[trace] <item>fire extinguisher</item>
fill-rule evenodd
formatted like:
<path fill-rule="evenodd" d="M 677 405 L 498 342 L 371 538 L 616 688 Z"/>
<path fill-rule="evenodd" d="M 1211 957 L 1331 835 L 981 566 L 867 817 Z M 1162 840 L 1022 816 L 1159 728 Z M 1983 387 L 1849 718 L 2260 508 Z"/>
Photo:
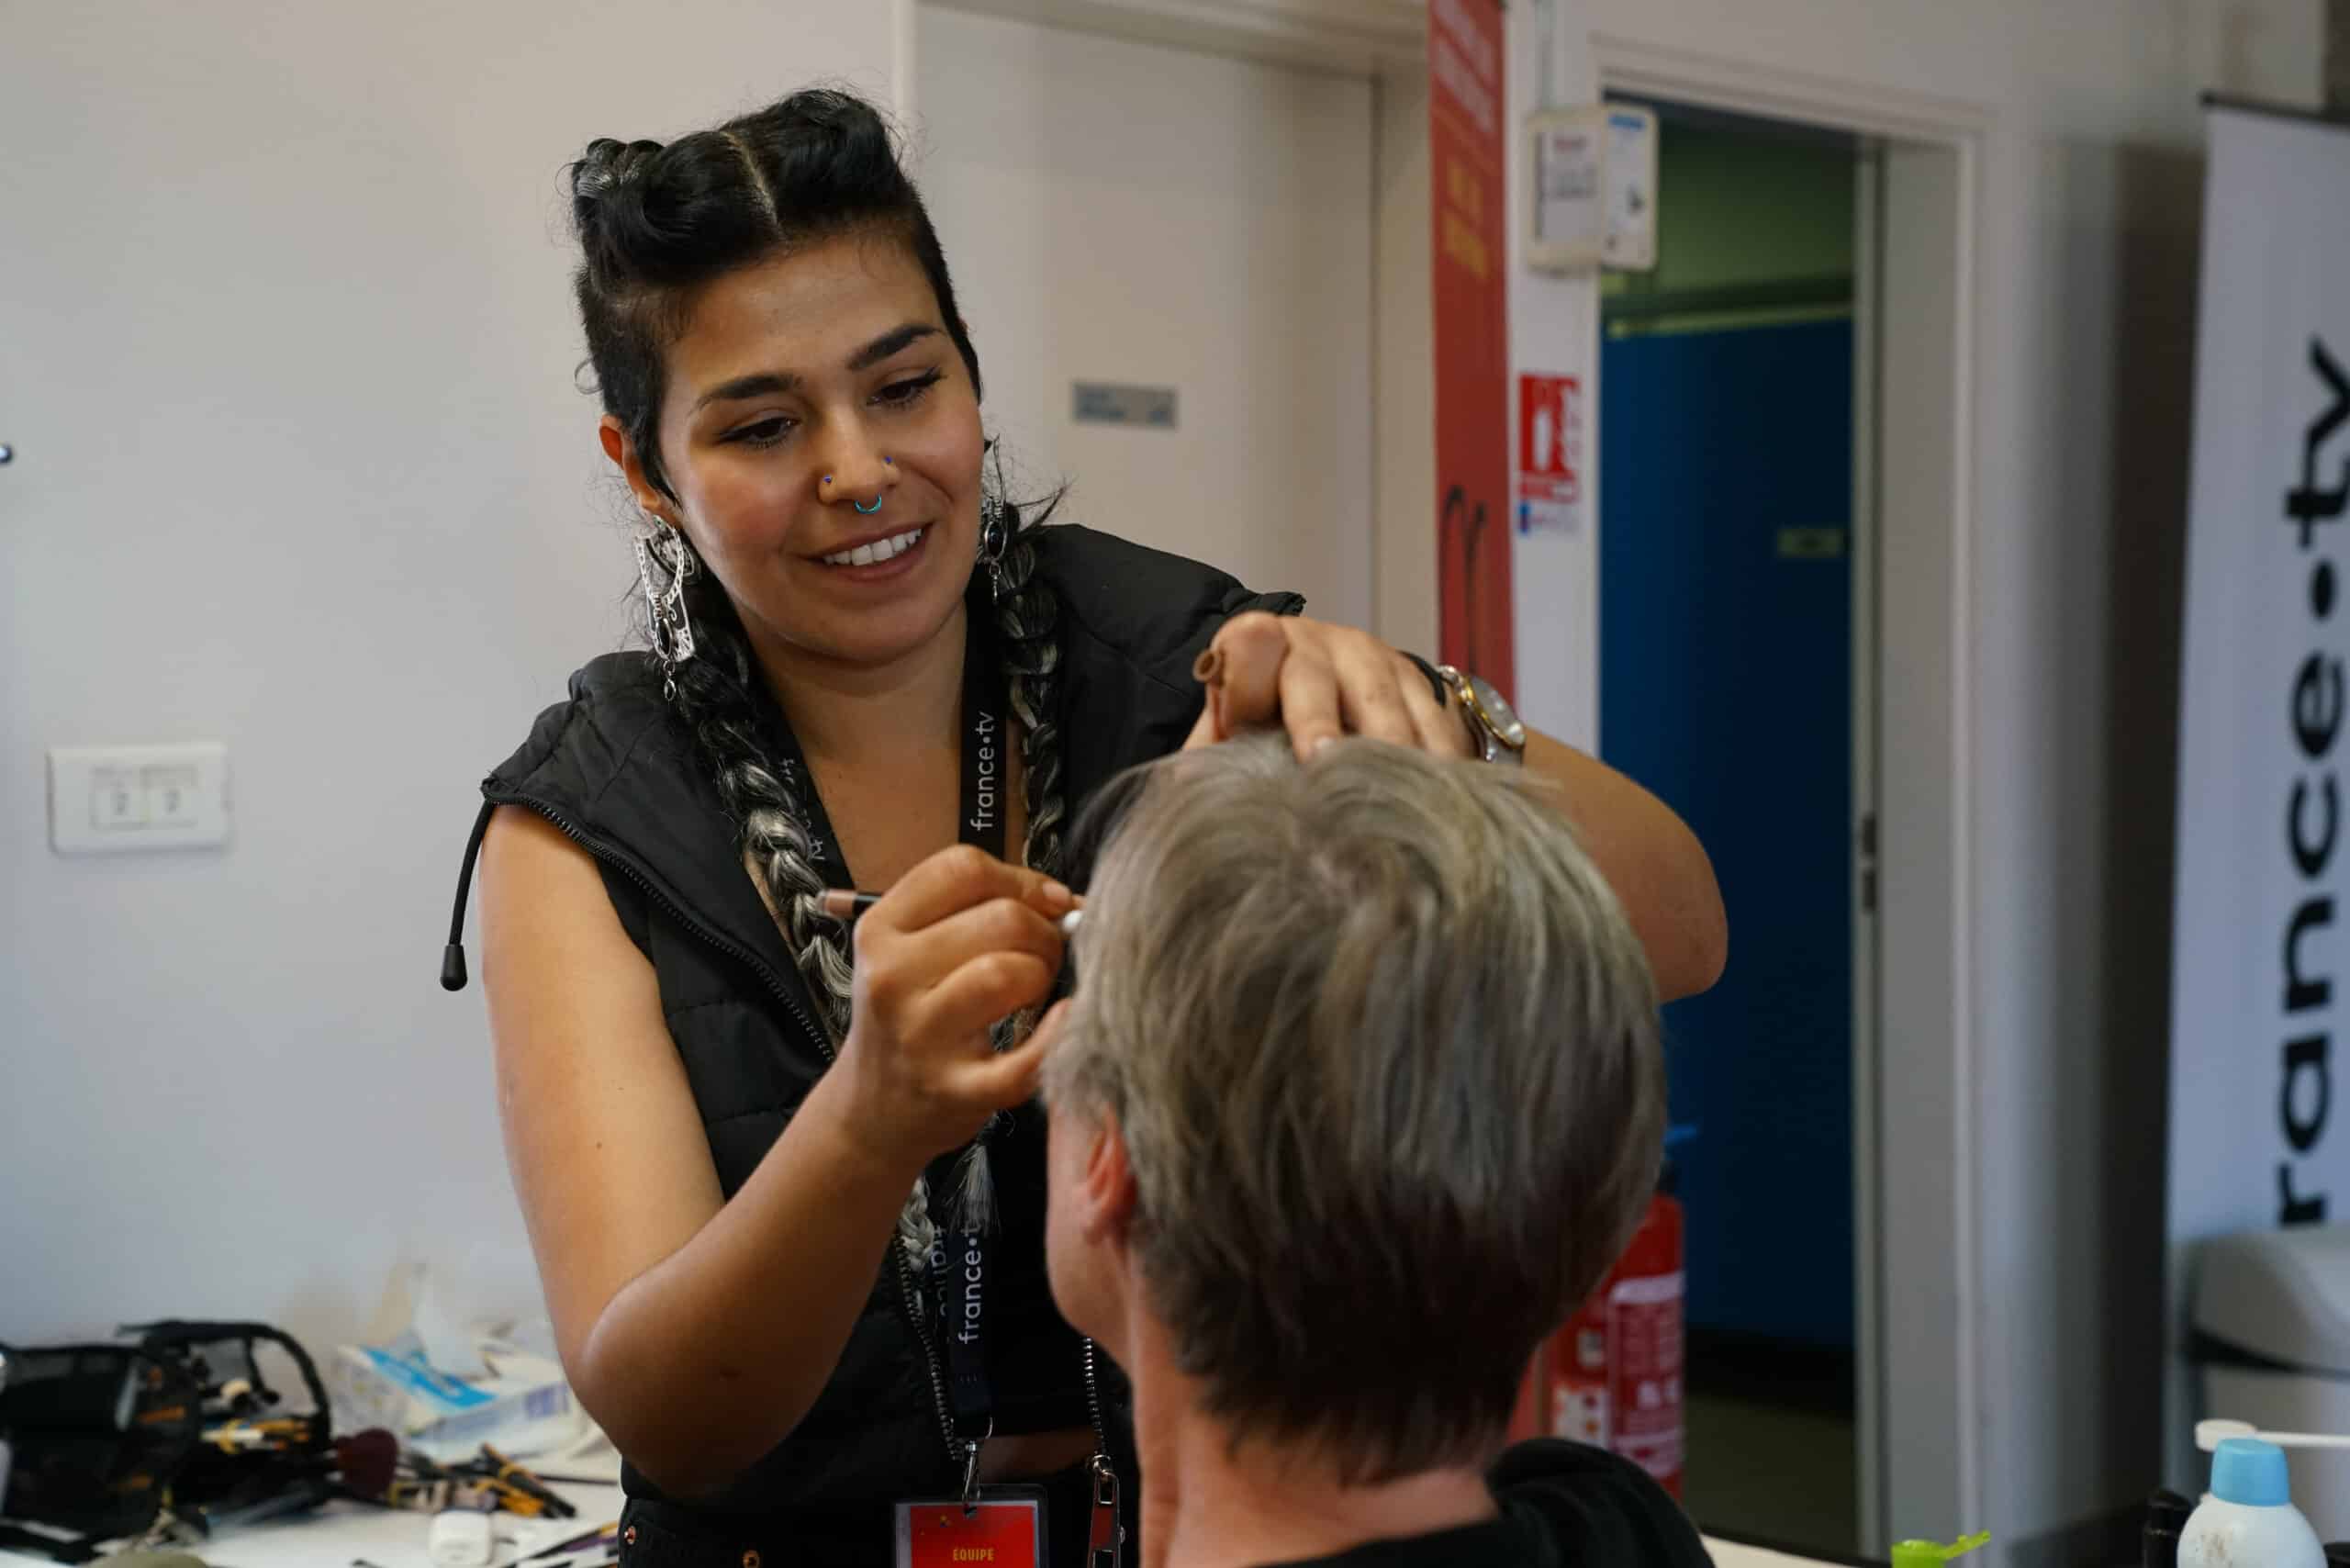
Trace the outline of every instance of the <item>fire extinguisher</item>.
<path fill-rule="evenodd" d="M 1547 1350 L 1549 1432 L 1606 1449 L 1639 1465 L 1677 1498 L 1681 1495 L 1684 1445 L 1683 1380 L 1683 1210 L 1677 1199 L 1661 1192 L 1654 1196 L 1628 1247 L 1592 1296 L 1551 1339 Z"/>
<path fill-rule="evenodd" d="M 1683 1362 L 1684 1219 L 1682 1205 L 1673 1194 L 1669 1165 L 1630 1243 L 1589 1299 L 1540 1349 L 1529 1372 L 1512 1436 L 1540 1432 L 1605 1448 L 1641 1466 L 1676 1498 L 1681 1495 L 1684 1462 Z M 1676 1128 L 1667 1137 L 1668 1147 L 1679 1144 L 1695 1129 Z"/>

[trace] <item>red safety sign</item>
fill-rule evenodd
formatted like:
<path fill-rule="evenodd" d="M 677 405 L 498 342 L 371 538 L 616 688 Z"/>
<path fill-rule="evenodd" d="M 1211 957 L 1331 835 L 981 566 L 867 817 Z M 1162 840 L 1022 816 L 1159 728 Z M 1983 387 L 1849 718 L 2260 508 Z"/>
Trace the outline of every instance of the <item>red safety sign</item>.
<path fill-rule="evenodd" d="M 1582 395 L 1578 377 L 1530 375 L 1519 376 L 1516 510 L 1518 531 L 1573 531 L 1579 519 L 1583 463 L 1583 417 Z"/>

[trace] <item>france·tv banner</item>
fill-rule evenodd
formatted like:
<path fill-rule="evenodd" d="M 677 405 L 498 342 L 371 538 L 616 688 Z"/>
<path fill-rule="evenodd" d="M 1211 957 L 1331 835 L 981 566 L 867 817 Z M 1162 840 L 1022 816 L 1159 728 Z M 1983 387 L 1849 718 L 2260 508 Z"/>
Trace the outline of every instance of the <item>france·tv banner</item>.
<path fill-rule="evenodd" d="M 2350 822 L 2344 822 L 2344 761 L 2350 758 L 2350 126 L 2217 104 L 2210 111 L 2183 653 L 2173 980 L 2167 1226 L 2175 1342 L 2183 1345 L 2191 1248 L 2200 1238 L 2243 1230 L 2350 1221 L 2350 1081 L 2337 1098 L 2350 1005 Z M 2192 1399 L 2187 1372 L 2175 1356 L 2169 1388 L 2173 1468 Z"/>

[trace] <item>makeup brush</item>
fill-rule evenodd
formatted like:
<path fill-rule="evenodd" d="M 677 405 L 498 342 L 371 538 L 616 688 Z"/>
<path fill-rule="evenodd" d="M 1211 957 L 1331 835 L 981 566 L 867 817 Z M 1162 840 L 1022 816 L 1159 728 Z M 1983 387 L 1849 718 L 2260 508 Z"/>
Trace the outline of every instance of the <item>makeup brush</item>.
<path fill-rule="evenodd" d="M 828 890 L 820 896 L 821 908 L 826 915 L 836 922 L 851 926 L 879 901 L 881 893 L 851 890 Z M 1081 922 L 1083 909 L 1071 909 L 1057 922 L 1064 939 L 1073 938 Z"/>
<path fill-rule="evenodd" d="M 341 1489 L 348 1495 L 367 1501 L 384 1501 L 397 1471 L 400 1446 L 393 1434 L 384 1428 L 368 1428 L 333 1440 L 334 1467 Z"/>

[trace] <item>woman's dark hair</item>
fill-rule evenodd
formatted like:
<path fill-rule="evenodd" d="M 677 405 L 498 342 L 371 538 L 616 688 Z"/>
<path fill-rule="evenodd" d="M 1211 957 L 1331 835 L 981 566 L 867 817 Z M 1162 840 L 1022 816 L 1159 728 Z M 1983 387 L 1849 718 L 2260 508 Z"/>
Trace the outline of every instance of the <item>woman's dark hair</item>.
<path fill-rule="evenodd" d="M 653 485 L 676 500 L 661 464 L 657 416 L 666 394 L 664 350 L 683 324 L 693 291 L 716 277 L 794 248 L 858 231 L 894 237 L 908 247 L 932 287 L 946 329 L 980 392 L 979 367 L 959 312 L 943 251 L 921 197 L 901 165 L 890 128 L 873 106 L 845 92 L 811 88 L 720 126 L 667 143 L 598 139 L 571 168 L 574 220 L 584 255 L 575 280 L 590 359 L 605 409 L 621 424 Z"/>
<path fill-rule="evenodd" d="M 813 242 L 862 232 L 906 244 L 930 283 L 946 330 L 979 389 L 979 365 L 957 308 L 946 262 L 922 199 L 901 166 L 890 128 L 873 106 L 845 91 L 811 89 L 675 142 L 594 140 L 570 170 L 574 220 L 583 256 L 575 281 L 592 368 L 604 408 L 624 431 L 651 485 L 677 499 L 661 461 L 658 413 L 666 396 L 665 351 L 683 329 L 695 290 L 722 275 Z M 815 906 L 824 883 L 814 867 L 798 790 L 806 782 L 776 765 L 761 734 L 752 689 L 761 676 L 733 607 L 711 573 L 695 574 L 686 595 L 699 651 L 675 671 L 675 703 L 710 766 L 794 957 L 838 1040 L 849 1026 L 850 965 L 843 931 Z M 1050 875 L 1059 870 L 1064 808 L 1055 686 L 1057 602 L 1036 576 L 1034 543 L 1007 505 L 1009 536 L 991 596 L 1013 709 L 1024 729 L 1027 865 Z M 919 1186 L 900 1227 L 909 1246 L 926 1253 L 929 1227 Z M 984 1164 L 973 1167 L 971 1188 L 985 1188 Z"/>

